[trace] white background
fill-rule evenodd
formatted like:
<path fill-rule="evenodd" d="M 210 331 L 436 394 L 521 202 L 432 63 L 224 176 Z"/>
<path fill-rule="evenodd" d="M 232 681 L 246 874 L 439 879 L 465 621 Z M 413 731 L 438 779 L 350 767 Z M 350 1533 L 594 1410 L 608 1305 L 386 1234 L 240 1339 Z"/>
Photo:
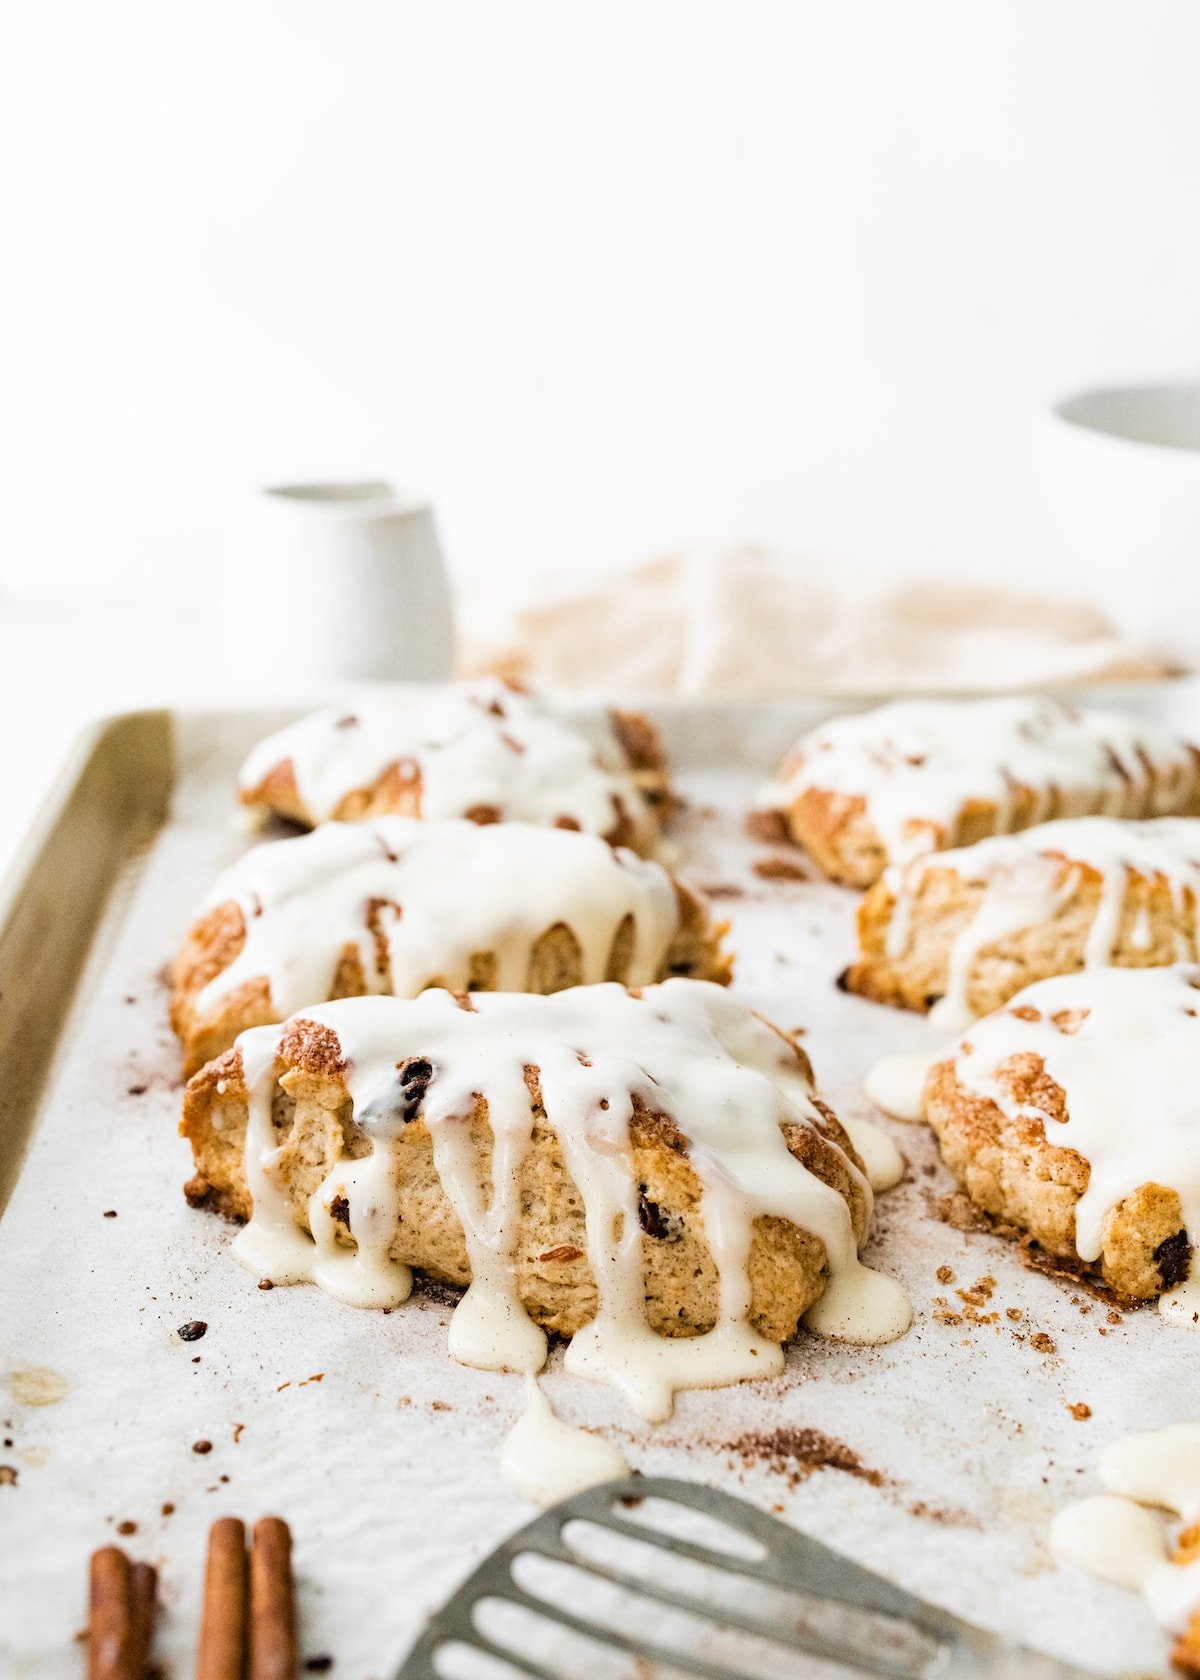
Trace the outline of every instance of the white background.
<path fill-rule="evenodd" d="M 708 0 L 439 0 L 213 0 L 201 7 L 170 0 L 2 0 L 0 35 L 0 597 L 212 603 L 214 568 L 246 487 L 283 476 L 378 473 L 432 494 L 458 578 L 517 581 L 608 569 L 680 541 L 755 538 L 893 570 L 951 570 L 1065 588 L 1073 584 L 1040 481 L 1034 419 L 1049 394 L 1104 378 L 1200 372 L 1200 7 L 1191 0 Z"/>

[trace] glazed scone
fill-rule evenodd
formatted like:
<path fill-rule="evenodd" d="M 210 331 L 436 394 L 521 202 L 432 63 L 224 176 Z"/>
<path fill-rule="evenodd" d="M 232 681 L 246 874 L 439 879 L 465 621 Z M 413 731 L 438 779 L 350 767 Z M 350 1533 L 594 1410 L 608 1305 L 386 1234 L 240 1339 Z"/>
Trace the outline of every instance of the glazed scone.
<path fill-rule="evenodd" d="M 306 835 L 257 845 L 220 876 L 174 962 L 171 1016 L 189 1074 L 226 1049 L 249 1027 L 281 1022 L 307 1005 L 372 992 L 411 998 L 432 985 L 459 991 L 554 991 L 613 979 L 636 987 L 677 974 L 728 983 L 732 967 L 706 902 L 657 864 L 590 834 L 518 823 L 479 826 L 464 819 L 431 820 L 385 815 L 354 823 L 327 822 Z"/>
<path fill-rule="evenodd" d="M 1192 1278 L 1192 1246 L 1200 1226 L 1200 968 L 1190 965 L 1155 969 L 1108 968 L 1043 980 L 1027 988 L 1002 1009 L 976 1022 L 927 1075 L 923 1097 L 924 1115 L 938 1137 L 943 1157 L 970 1199 L 986 1213 L 1028 1234 L 1048 1254 L 1072 1269 L 1093 1275 L 1121 1297 L 1139 1301 L 1159 1297 L 1165 1316 L 1191 1324 L 1200 1312 L 1200 1277 Z"/>
<path fill-rule="evenodd" d="M 1200 814 L 1200 750 L 1160 727 L 1120 715 L 1077 708 L 1051 698 L 1005 697 L 968 701 L 903 699 L 867 712 L 841 716 L 803 736 L 785 759 L 765 803 L 780 814 L 791 835 L 831 878 L 862 888 L 874 884 L 887 866 L 1061 817 L 1100 815 L 1127 818 Z"/>
<path fill-rule="evenodd" d="M 860 903 L 857 920 L 860 955 L 843 977 L 844 988 L 877 1001 L 920 1011 L 932 1009 L 934 1021 L 953 1029 L 996 1009 L 1026 985 L 1051 975 L 1104 966 L 1160 967 L 1197 958 L 1197 905 L 1200 900 L 1200 819 L 1165 817 L 1137 823 L 1093 816 L 1050 823 L 889 868 Z"/>
<path fill-rule="evenodd" d="M 276 1028 L 256 1028 L 189 1082 L 182 1126 L 196 1158 L 188 1199 L 249 1222 L 234 1244 L 241 1260 L 274 1282 L 312 1280 L 354 1305 L 395 1305 L 409 1293 L 411 1267 L 467 1291 L 451 1322 L 450 1352 L 484 1368 L 538 1369 L 549 1329 L 573 1338 L 567 1368 L 620 1386 L 647 1415 L 665 1416 L 673 1389 L 761 1377 L 782 1369 L 781 1347 L 806 1313 L 815 1329 L 863 1342 L 899 1335 L 909 1322 L 906 1296 L 857 1259 L 871 1219 L 871 1193 L 848 1135 L 816 1097 L 805 1053 L 716 984 L 674 978 L 634 992 L 612 983 L 540 995 L 427 991 L 417 999 L 357 998 L 328 1003 Z"/>
<path fill-rule="evenodd" d="M 497 679 L 431 686 L 424 692 L 376 692 L 299 720 L 256 745 L 238 776 L 240 801 L 308 826 L 332 819 L 355 820 L 387 812 L 429 819 L 461 816 L 482 824 L 513 820 L 581 830 L 645 853 L 653 848 L 669 798 L 669 776 L 656 730 L 641 714 L 610 711 L 511 686 Z"/>

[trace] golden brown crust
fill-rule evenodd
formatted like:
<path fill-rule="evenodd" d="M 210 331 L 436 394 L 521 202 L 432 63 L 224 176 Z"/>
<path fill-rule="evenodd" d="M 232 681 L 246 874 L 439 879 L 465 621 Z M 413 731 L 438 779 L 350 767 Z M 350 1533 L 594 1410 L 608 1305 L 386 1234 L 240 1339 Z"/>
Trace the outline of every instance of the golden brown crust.
<path fill-rule="evenodd" d="M 809 787 L 784 812 L 791 837 L 808 851 L 829 878 L 859 888 L 868 888 L 877 881 L 890 861 L 886 846 L 867 816 L 866 798 Z M 970 845 L 1001 832 L 1003 827 L 1014 832 L 1030 826 L 1036 820 L 1049 820 L 1060 814 L 1053 798 L 1049 810 L 1032 788 L 1015 783 L 1012 792 L 1012 805 L 1002 826 L 1000 809 L 990 800 L 966 800 L 954 825 L 948 828 L 928 820 L 914 820 L 907 825 L 906 834 L 921 842 L 921 849 L 939 851 Z"/>
<path fill-rule="evenodd" d="M 829 878 L 861 889 L 874 885 L 890 861 L 885 844 L 867 816 L 866 798 L 809 786 L 787 805 L 783 813 L 791 837 L 808 851 Z M 915 850 L 941 851 L 970 845 L 1001 832 L 1015 832 L 1064 815 L 1059 797 L 1052 789 L 1048 799 L 1023 783 L 1011 783 L 1011 802 L 1002 813 L 993 800 L 966 800 L 949 828 L 931 821 L 913 821 L 906 827 L 909 836 L 920 843 Z M 1186 799 L 1175 797 L 1160 809 L 1155 802 L 1162 789 L 1163 777 L 1147 762 L 1149 792 L 1142 806 L 1122 813 L 1130 819 L 1160 814 L 1200 815 L 1200 793 Z M 795 756 L 784 763 L 781 774 L 784 780 L 802 761 Z M 1200 772 L 1200 749 L 1186 749 Z M 1074 801 L 1070 814 L 1085 814 L 1078 801 Z M 1098 797 L 1092 811 L 1101 810 Z"/>
<path fill-rule="evenodd" d="M 237 903 L 225 902 L 206 914 L 190 930 L 172 969 L 171 1024 L 183 1047 L 184 1072 L 189 1075 L 231 1046 L 242 1030 L 281 1021 L 266 976 L 254 977 L 223 998 L 214 1014 L 201 1016 L 196 1004 L 205 987 L 241 953 L 246 937 L 245 919 Z M 658 979 L 684 975 L 725 985 L 732 980 L 733 958 L 721 944 L 730 923 L 713 921 L 708 901 L 681 882 L 673 882 L 680 919 Z M 532 947 L 525 990 L 545 995 L 583 983 L 583 954 L 576 935 L 561 922 L 548 927 Z M 379 948 L 376 969 L 370 986 L 356 949 L 349 945 L 342 953 L 328 998 L 312 998 L 310 1004 L 389 990 L 385 933 L 376 929 Z M 605 978 L 626 984 L 634 947 L 634 928 L 628 917 L 616 929 Z M 479 951 L 472 956 L 469 990 L 494 991 L 495 953 Z"/>
<path fill-rule="evenodd" d="M 648 1321 L 662 1335 L 691 1335 L 712 1327 L 717 1315 L 718 1277 L 703 1231 L 701 1182 L 688 1162 L 686 1140 L 671 1118 L 637 1104 L 629 1133 L 639 1186 Z M 527 1074 L 534 1111 L 534 1143 L 521 1169 L 521 1223 L 516 1270 L 518 1295 L 533 1319 L 547 1329 L 572 1335 L 596 1313 L 597 1291 L 589 1260 L 582 1198 L 568 1173 L 559 1143 L 541 1107 L 536 1068 Z M 336 1162 L 367 1153 L 371 1145 L 352 1120 L 349 1098 L 337 1067 L 341 1050 L 328 1030 L 300 1023 L 282 1046 L 276 1107 L 281 1181 L 287 1190 L 298 1228 L 306 1229 L 308 1201 L 332 1173 L 331 1195 L 336 1195 Z M 190 1202 L 244 1220 L 252 1210 L 243 1161 L 247 1098 L 239 1053 L 235 1049 L 197 1074 L 187 1086 L 181 1131 L 192 1145 L 197 1172 L 185 1189 Z M 471 1275 L 463 1233 L 436 1175 L 429 1130 L 419 1117 L 406 1124 L 399 1142 L 399 1219 L 391 1256 L 444 1283 L 464 1288 Z M 827 1261 L 821 1240 L 778 1218 L 760 1218 L 755 1224 L 749 1267 L 753 1323 L 762 1335 L 781 1342 L 794 1336 L 800 1319 L 826 1287 Z M 845 1198 L 860 1242 L 869 1220 L 868 1200 L 846 1161 L 861 1165 L 837 1119 L 825 1112 L 817 1128 L 785 1123 L 783 1130 L 792 1155 Z M 482 1183 L 489 1169 L 492 1139 L 482 1098 L 470 1126 Z"/>
<path fill-rule="evenodd" d="M 1132 1301 L 1151 1299 L 1176 1286 L 1186 1274 L 1189 1252 L 1179 1196 L 1172 1190 L 1148 1181 L 1110 1210 L 1104 1219 L 1100 1257 L 1094 1262 L 1081 1261 L 1076 1248 L 1075 1211 L 1091 1177 L 1088 1162 L 1074 1150 L 1047 1142 L 1042 1120 L 1026 1115 L 1008 1116 L 993 1100 L 969 1092 L 958 1080 L 953 1059 L 934 1065 L 925 1084 L 925 1116 L 938 1138 L 944 1160 L 973 1203 L 994 1218 L 1027 1233 L 1047 1254 L 1099 1279 L 1117 1295 Z M 1035 1106 L 1054 1120 L 1066 1118 L 1066 1097 L 1036 1054 L 1024 1053 L 1010 1057 L 999 1069 L 997 1078 L 1015 1103 Z"/>
<path fill-rule="evenodd" d="M 987 890 L 986 883 L 965 880 L 953 866 L 926 865 L 907 910 L 908 938 L 903 954 L 889 957 L 886 944 L 897 901 L 886 879 L 872 887 L 859 905 L 857 919 L 860 957 L 843 975 L 845 989 L 881 1003 L 925 1012 L 946 993 L 953 945 L 974 919 Z M 1050 919 L 1009 934 L 981 949 L 974 959 L 966 993 L 967 1006 L 977 1017 L 993 1012 L 1028 984 L 1052 976 L 1085 969 L 1088 937 L 1100 907 L 1104 884 L 1103 873 L 1052 851 L 1045 855 L 1062 860 L 1049 892 L 1052 897 L 1076 874 L 1078 883 Z M 1178 961 L 1179 939 L 1191 950 L 1196 932 L 1196 901 L 1188 888 L 1177 898 L 1166 878 L 1129 873 L 1109 963 L 1120 967 L 1160 967 Z"/>

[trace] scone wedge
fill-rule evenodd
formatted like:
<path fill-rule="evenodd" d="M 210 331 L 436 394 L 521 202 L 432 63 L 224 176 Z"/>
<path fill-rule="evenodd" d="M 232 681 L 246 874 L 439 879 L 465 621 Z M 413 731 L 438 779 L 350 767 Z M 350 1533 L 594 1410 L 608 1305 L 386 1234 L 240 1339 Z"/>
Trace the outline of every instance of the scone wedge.
<path fill-rule="evenodd" d="M 882 1340 L 907 1327 L 906 1297 L 857 1258 L 871 1218 L 871 1193 L 848 1135 L 816 1097 L 805 1054 L 716 985 L 676 978 L 635 992 L 611 983 L 543 996 L 488 993 L 469 998 L 433 990 L 412 1001 L 366 997 L 329 1003 L 276 1028 L 255 1029 L 188 1084 L 182 1127 L 196 1158 L 188 1199 L 249 1223 L 235 1244 L 246 1265 L 273 1281 L 313 1280 L 354 1304 L 394 1305 L 408 1293 L 411 1268 L 467 1291 L 451 1323 L 451 1351 L 470 1364 L 535 1370 L 545 1356 L 545 1330 L 572 1337 L 568 1368 L 619 1385 L 647 1415 L 665 1415 L 673 1388 L 741 1380 L 781 1369 L 781 1347 L 802 1320 L 849 1339 Z"/>
<path fill-rule="evenodd" d="M 1188 1325 L 1200 1321 L 1200 1279 L 1193 1275 L 1193 1245 L 1200 1230 L 1200 1095 L 1195 1074 L 1200 1062 L 1200 968 L 1185 965 L 1158 969 L 1106 969 L 1045 980 L 1027 988 L 1003 1008 L 975 1023 L 927 1075 L 922 1106 L 947 1164 L 975 1205 L 1007 1226 L 1021 1231 L 1064 1267 L 1090 1276 L 1130 1302 L 1158 1298 L 1164 1317 Z"/>
<path fill-rule="evenodd" d="M 260 742 L 248 756 L 239 774 L 238 795 L 244 804 L 309 827 L 328 820 L 353 820 L 388 813 L 424 818 L 466 818 L 481 824 L 512 820 L 581 830 L 647 854 L 654 848 L 670 799 L 668 771 L 657 731 L 642 714 L 610 710 L 492 679 L 479 679 L 468 683 L 433 685 L 423 692 L 379 690 L 304 718 Z"/>
<path fill-rule="evenodd" d="M 524 991 L 547 993 L 608 980 L 639 986 L 679 974 L 726 984 L 733 964 L 720 942 L 728 924 L 715 922 L 706 901 L 660 865 L 586 833 L 515 823 L 481 826 L 465 820 L 384 816 L 353 823 L 328 823 L 305 835 L 256 845 L 219 878 L 190 930 L 174 965 L 171 1013 L 189 1074 L 226 1049 L 249 1027 L 280 1022 L 306 1005 L 374 992 L 411 998 L 432 985 L 456 991 Z"/>
<path fill-rule="evenodd" d="M 933 1010 L 934 1018 L 952 1029 L 1000 1007 L 1026 985 L 1055 974 L 1108 966 L 1156 967 L 1197 958 L 1197 907 L 1200 902 L 1200 819 L 1166 817 L 1136 823 L 1098 817 L 1062 820 L 888 868 L 858 908 L 859 957 L 842 978 L 845 989 L 880 1002 L 920 1011 Z"/>
<path fill-rule="evenodd" d="M 1118 714 L 1078 708 L 1047 697 L 1005 697 L 968 701 L 927 699 L 896 701 L 870 711 L 841 716 L 803 736 L 785 758 L 767 802 L 829 877 L 856 887 L 870 887 L 888 866 L 1058 818 L 1096 814 L 1135 819 L 1168 814 L 1200 815 L 1200 750 L 1164 729 Z"/>

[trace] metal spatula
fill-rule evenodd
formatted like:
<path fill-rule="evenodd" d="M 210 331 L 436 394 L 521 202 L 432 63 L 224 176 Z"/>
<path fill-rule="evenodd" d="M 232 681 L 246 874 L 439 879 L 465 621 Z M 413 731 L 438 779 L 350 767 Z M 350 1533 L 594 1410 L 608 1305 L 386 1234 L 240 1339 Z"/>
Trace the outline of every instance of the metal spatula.
<path fill-rule="evenodd" d="M 513 1680 L 517 1676 L 543 1680 L 646 1680 L 689 1675 L 709 1680 L 783 1680 L 790 1676 L 861 1674 L 900 1680 L 948 1680 L 971 1676 L 1000 1680 L 1086 1680 L 1083 1671 L 988 1634 L 928 1604 L 734 1497 L 701 1485 L 672 1479 L 640 1477 L 587 1490 L 543 1513 L 493 1552 L 427 1627 L 402 1668 L 398 1680 Z"/>

